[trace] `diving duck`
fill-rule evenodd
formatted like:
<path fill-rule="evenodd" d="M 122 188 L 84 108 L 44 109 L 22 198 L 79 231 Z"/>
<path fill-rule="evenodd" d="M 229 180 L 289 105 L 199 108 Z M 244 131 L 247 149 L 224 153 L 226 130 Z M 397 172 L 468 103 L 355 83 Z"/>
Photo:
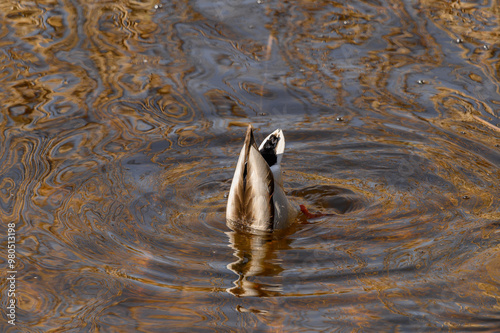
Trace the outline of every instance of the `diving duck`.
<path fill-rule="evenodd" d="M 239 156 L 229 194 L 226 211 L 226 219 L 230 226 L 245 230 L 272 231 L 286 228 L 293 223 L 299 212 L 298 208 L 291 204 L 284 193 L 281 169 L 281 162 L 285 147 L 285 140 L 282 129 L 278 129 L 266 137 L 258 149 L 255 142 L 251 124 L 247 129 L 244 144 Z"/>

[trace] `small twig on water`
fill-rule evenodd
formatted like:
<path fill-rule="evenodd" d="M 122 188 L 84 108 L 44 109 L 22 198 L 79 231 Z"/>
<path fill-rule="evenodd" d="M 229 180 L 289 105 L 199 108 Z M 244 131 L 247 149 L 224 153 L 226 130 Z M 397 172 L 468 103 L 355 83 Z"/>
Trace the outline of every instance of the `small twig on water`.
<path fill-rule="evenodd" d="M 260 99 L 260 111 L 263 112 L 263 104 L 264 86 L 267 82 L 266 83 L 267 79 L 268 63 L 266 63 L 270 60 L 271 56 L 272 48 L 274 37 L 271 35 L 269 35 L 264 59 L 265 63 L 265 69 L 264 78 L 263 82 L 261 86 L 260 93 L 261 98 Z"/>

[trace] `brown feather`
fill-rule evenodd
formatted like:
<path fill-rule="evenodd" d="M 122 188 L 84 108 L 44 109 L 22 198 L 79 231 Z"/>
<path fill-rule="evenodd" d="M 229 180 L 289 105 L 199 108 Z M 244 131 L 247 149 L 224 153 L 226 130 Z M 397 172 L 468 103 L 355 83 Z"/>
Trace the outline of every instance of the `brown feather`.
<path fill-rule="evenodd" d="M 263 230 L 273 230 L 274 210 L 273 198 L 274 188 L 274 180 L 273 175 L 267 163 L 258 150 L 253 135 L 251 125 L 248 126 L 243 147 L 240 153 L 231 188 L 228 200 L 227 217 L 232 223 L 240 224 L 247 228 L 251 228 Z"/>

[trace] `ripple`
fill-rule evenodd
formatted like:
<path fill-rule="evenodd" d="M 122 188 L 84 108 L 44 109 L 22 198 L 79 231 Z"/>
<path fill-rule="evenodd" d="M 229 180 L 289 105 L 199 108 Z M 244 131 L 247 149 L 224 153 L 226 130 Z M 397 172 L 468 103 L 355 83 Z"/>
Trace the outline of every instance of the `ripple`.
<path fill-rule="evenodd" d="M 301 197 L 314 205 L 328 210 L 332 210 L 338 213 L 343 214 L 362 208 L 363 204 L 363 200 L 356 194 L 353 191 L 333 186 L 323 185 L 317 185 L 290 192 L 291 195 Z"/>
<path fill-rule="evenodd" d="M 241 89 L 249 93 L 250 94 L 263 97 L 270 98 L 273 96 L 272 92 L 264 88 L 264 86 L 251 82 L 242 82 L 240 85 Z"/>
<path fill-rule="evenodd" d="M 0 114 L 0 220 L 16 224 L 18 262 L 20 330 L 114 331 L 118 330 L 161 331 L 174 326 L 183 331 L 332 331 L 386 331 L 495 330 L 498 317 L 498 185 L 499 169 L 497 43 L 498 12 L 492 4 L 433 2 L 395 3 L 356 1 L 350 3 L 266 2 L 224 0 L 216 2 L 180 0 L 162 4 L 129 1 L 60 4 L 45 2 L 0 4 L 6 24 L 1 27 L 0 96 L 5 105 Z M 247 124 L 253 124 L 258 141 L 278 127 L 285 131 L 287 147 L 283 160 L 285 190 L 294 204 L 328 214 L 314 219 L 299 218 L 289 230 L 271 235 L 246 235 L 227 228 L 224 207 Z"/>
<path fill-rule="evenodd" d="M 22 175 L 16 174 L 18 175 L 13 174 L 14 178 L 9 177 L 9 176 L 4 174 L 1 181 L 0 186 L 0 191 L 1 205 L 3 212 L 9 215 L 8 211 L 12 211 L 12 206 L 15 196 L 17 192 L 15 179 L 22 178 Z"/>
<path fill-rule="evenodd" d="M 18 314 L 15 314 L 24 318 L 20 326 L 28 328 L 37 325 L 44 326 L 43 324 L 47 317 L 51 316 L 61 299 L 61 298 L 57 296 L 53 289 L 44 277 L 38 273 L 32 273 L 22 278 L 22 283 L 23 287 L 19 290 Z"/>

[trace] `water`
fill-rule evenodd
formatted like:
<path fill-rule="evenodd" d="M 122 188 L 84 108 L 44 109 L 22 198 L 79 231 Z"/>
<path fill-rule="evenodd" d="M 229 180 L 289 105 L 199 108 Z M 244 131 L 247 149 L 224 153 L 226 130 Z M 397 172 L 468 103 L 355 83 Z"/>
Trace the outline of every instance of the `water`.
<path fill-rule="evenodd" d="M 0 216 L 5 241 L 10 221 L 16 224 L 16 327 L 1 321 L 1 332 L 111 332 L 218 331 L 385 332 L 498 331 L 500 327 L 499 165 L 500 157 L 499 5 L 495 2 L 402 1 L 291 2 L 226 0 L 222 1 L 121 1 L 113 2 L 69 1 L 5 2 L 1 3 L 0 76 Z M 278 127 L 284 130 L 287 146 L 283 162 L 285 189 L 294 203 L 332 215 L 307 221 L 304 217 L 283 234 L 266 237 L 233 232 L 225 224 L 226 198 L 246 126 L 253 123 L 257 142 Z M 2 241 L 2 272 L 7 276 L 7 242 Z M 5 319 L 8 286 L 2 283 L 2 315 Z"/>

